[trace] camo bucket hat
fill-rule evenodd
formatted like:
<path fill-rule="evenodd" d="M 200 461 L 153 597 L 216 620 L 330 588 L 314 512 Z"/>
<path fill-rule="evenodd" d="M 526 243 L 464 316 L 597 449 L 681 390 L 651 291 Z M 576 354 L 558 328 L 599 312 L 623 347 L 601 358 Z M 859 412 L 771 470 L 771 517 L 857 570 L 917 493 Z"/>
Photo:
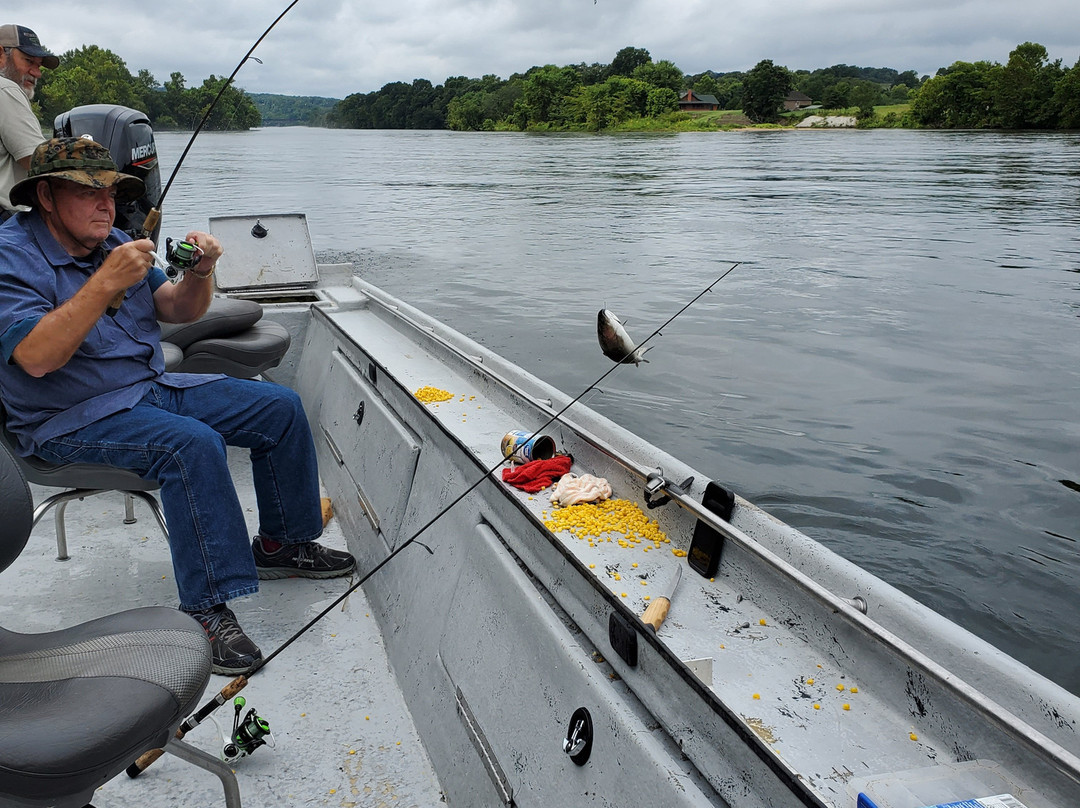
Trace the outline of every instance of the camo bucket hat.
<path fill-rule="evenodd" d="M 39 145 L 32 155 L 27 177 L 13 186 L 10 192 L 10 200 L 13 205 L 32 205 L 36 200 L 36 187 L 38 180 L 53 177 L 63 179 L 93 188 L 117 187 L 117 202 L 127 202 L 138 198 L 144 191 L 144 182 L 139 178 L 119 172 L 116 164 L 107 149 L 87 136 L 53 138 Z"/>

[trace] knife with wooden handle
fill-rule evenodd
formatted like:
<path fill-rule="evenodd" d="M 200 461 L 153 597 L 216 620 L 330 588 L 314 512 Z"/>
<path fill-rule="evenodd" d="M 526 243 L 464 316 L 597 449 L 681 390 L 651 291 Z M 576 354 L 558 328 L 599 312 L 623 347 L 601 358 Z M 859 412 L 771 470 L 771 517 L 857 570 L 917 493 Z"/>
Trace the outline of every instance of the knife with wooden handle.
<path fill-rule="evenodd" d="M 650 604 L 642 617 L 643 622 L 650 626 L 654 632 L 658 631 L 667 616 L 674 593 L 681 579 L 681 565 L 676 567 L 675 572 L 664 589 L 664 594 L 657 596 Z"/>

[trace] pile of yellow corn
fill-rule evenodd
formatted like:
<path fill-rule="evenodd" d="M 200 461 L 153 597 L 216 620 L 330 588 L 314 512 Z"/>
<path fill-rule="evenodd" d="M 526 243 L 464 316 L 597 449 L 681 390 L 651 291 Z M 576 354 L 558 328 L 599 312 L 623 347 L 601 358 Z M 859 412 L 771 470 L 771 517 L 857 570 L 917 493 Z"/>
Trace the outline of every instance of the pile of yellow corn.
<path fill-rule="evenodd" d="M 584 503 L 544 513 L 544 525 L 554 532 L 567 531 L 582 540 L 587 540 L 592 546 L 597 541 L 616 542 L 622 547 L 630 549 L 640 547 L 645 551 L 658 548 L 671 542 L 661 530 L 657 521 L 649 519 L 639 506 L 626 500 L 613 499 L 594 503 Z"/>
<path fill-rule="evenodd" d="M 414 394 L 417 399 L 424 403 L 436 403 L 451 400 L 453 397 L 453 393 L 430 386 L 423 386 L 417 390 Z"/>

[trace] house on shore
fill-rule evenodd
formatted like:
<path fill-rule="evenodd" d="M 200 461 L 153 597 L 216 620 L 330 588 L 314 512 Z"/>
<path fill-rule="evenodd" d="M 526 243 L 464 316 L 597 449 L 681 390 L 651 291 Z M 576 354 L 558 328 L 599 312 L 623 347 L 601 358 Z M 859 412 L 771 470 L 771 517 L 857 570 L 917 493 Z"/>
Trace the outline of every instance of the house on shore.
<path fill-rule="evenodd" d="M 797 91 L 791 91 L 786 96 L 784 100 L 784 107 L 785 111 L 793 111 L 810 106 L 814 103 L 811 98 L 805 94 Z"/>
<path fill-rule="evenodd" d="M 693 90 L 689 90 L 680 94 L 679 105 L 680 111 L 710 111 L 719 109 L 719 102 L 715 96 L 707 94 L 697 94 Z"/>

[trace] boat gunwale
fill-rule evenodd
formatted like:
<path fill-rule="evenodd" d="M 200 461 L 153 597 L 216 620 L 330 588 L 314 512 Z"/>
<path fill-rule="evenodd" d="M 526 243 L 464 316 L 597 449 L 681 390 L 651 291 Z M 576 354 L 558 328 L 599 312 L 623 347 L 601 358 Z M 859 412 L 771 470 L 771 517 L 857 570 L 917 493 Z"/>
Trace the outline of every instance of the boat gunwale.
<path fill-rule="evenodd" d="M 796 585 L 821 606 L 842 617 L 849 626 L 889 649 L 896 657 L 924 675 L 1016 740 L 1031 746 L 1051 758 L 1055 766 L 1080 786 L 1080 758 L 947 668 L 879 623 L 751 537 L 679 491 L 667 489 L 666 493 L 681 507 Z M 353 279 L 354 285 L 394 321 L 403 323 L 418 334 L 453 354 L 473 372 L 482 375 L 576 433 L 583 440 L 645 481 L 649 474 L 613 448 L 602 445 L 590 431 L 567 418 L 551 405 L 515 385 L 436 332 L 434 328 L 409 315 L 406 311 L 428 318 L 426 314 L 358 279 Z M 544 528 L 550 543 L 566 556 L 616 610 L 638 622 L 640 617 L 610 592 L 549 530 Z M 660 639 L 647 632 L 638 632 L 708 701 L 723 704 Z M 468 446 L 422 406 L 424 413 L 482 468 L 482 463 Z M 514 497 L 510 497 L 532 522 L 537 517 Z M 333 312 L 322 311 L 328 321 L 333 319 Z M 348 335 L 335 323 L 339 332 L 348 339 Z M 380 365 L 384 374 L 394 375 Z M 561 392 L 569 403 L 571 397 Z"/>

